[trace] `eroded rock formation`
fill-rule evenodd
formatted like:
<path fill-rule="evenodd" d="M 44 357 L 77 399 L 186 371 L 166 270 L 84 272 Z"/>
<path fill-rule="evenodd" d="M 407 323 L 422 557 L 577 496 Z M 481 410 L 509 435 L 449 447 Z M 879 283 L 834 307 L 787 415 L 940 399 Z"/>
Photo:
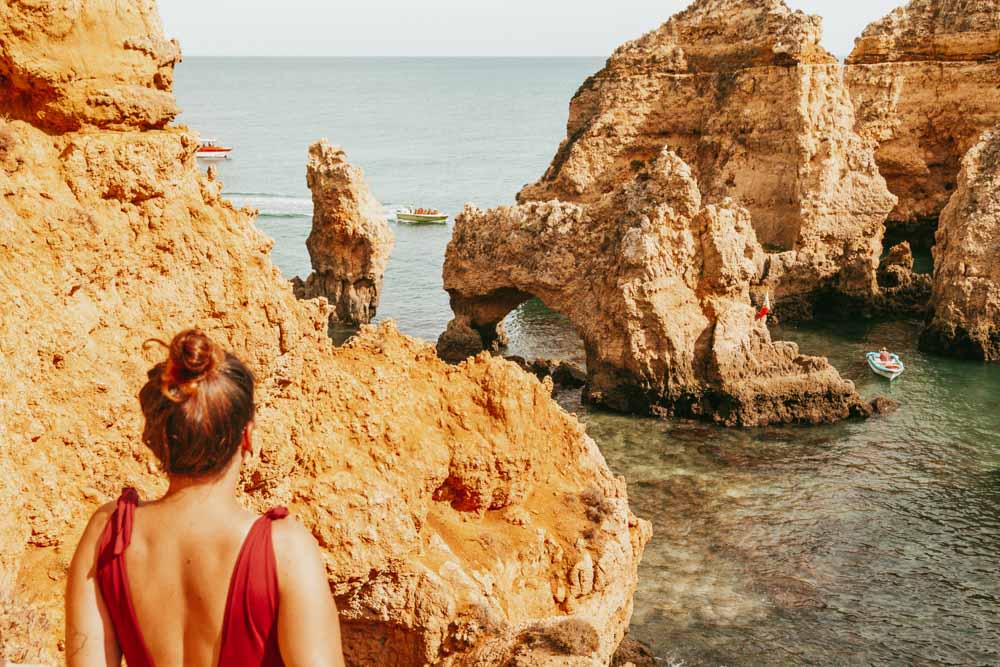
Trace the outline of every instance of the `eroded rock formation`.
<path fill-rule="evenodd" d="M 656 160 L 647 161 L 645 170 L 609 193 L 585 203 L 531 202 L 483 211 L 468 206 L 456 220 L 454 234 L 446 255 L 444 281 L 456 316 L 438 342 L 439 355 L 456 361 L 489 347 L 505 314 L 533 295 L 571 320 L 585 343 L 589 399 L 619 410 L 703 417 L 727 424 L 756 425 L 779 422 L 816 422 L 837 420 L 866 411 L 851 382 L 843 381 L 825 359 L 801 356 L 793 343 L 772 342 L 764 322 L 756 319 L 748 290 L 765 270 L 766 255 L 758 242 L 747 211 L 730 201 L 705 206 L 690 167 L 666 148 Z"/>
<path fill-rule="evenodd" d="M 956 191 L 941 215 L 934 248 L 935 269 L 932 301 L 933 317 L 921 338 L 921 348 L 950 355 L 990 361 L 1000 361 L 1000 124 L 984 135 L 963 160 Z"/>
<path fill-rule="evenodd" d="M 242 493 L 254 508 L 286 503 L 316 534 L 341 611 L 350 665 L 499 665 L 517 657 L 525 664 L 605 665 L 629 622 L 637 564 L 650 529 L 629 512 L 623 480 L 614 477 L 581 425 L 550 400 L 548 387 L 506 361 L 482 356 L 453 367 L 438 361 L 431 347 L 400 335 L 391 324 L 366 328 L 351 344 L 335 350 L 327 336 L 327 315 L 318 302 L 299 301 L 267 256 L 273 242 L 256 229 L 249 211 L 236 209 L 220 196 L 221 185 L 197 172 L 195 137 L 182 128 L 149 129 L 169 100 L 169 76 L 161 75 L 159 92 L 130 97 L 131 111 L 110 124 L 95 115 L 87 100 L 110 98 L 137 74 L 121 43 L 164 44 L 150 5 L 89 0 L 70 2 L 6 3 L 0 41 L 4 73 L 21 66 L 9 46 L 27 38 L 47 60 L 35 79 L 53 82 L 53 89 L 29 87 L 0 104 L 14 119 L 0 121 L 0 347 L 4 362 L 0 383 L 0 661 L 62 664 L 62 595 L 67 564 L 89 512 L 131 484 L 148 497 L 165 486 L 143 445 L 136 393 L 153 359 L 143 353 L 142 341 L 197 324 L 248 362 L 258 378 L 258 462 L 244 473 Z M 79 49 L 87 48 L 87 82 L 78 82 Z M 579 639 L 569 644 L 544 640 L 569 634 Z M 11 27 L 35 26 L 28 37 Z M 80 85 L 95 97 L 77 98 Z"/>
<path fill-rule="evenodd" d="M 698 0 L 658 29 L 617 49 L 602 70 L 585 81 L 571 102 L 566 136 L 546 174 L 537 183 L 525 187 L 518 196 L 520 203 L 553 199 L 583 203 L 592 202 L 639 173 L 667 146 L 690 164 L 706 203 L 719 203 L 731 196 L 749 211 L 759 242 L 777 257 L 762 279 L 779 301 L 825 289 L 865 299 L 877 293 L 876 275 L 885 216 L 896 204 L 875 164 L 871 146 L 854 133 L 855 117 L 841 65 L 820 46 L 820 19 L 790 10 L 781 0 Z"/>
<path fill-rule="evenodd" d="M 361 169 L 348 163 L 344 151 L 331 145 L 324 139 L 310 146 L 307 168 L 307 184 L 311 191 L 314 206 L 312 229 L 307 241 L 313 271 L 304 282 L 298 278 L 293 279 L 294 292 L 301 298 L 326 297 L 331 307 L 330 319 L 343 324 L 354 325 L 370 322 L 374 318 L 380 296 L 384 272 L 394 241 L 382 208 L 367 186 Z"/>
<path fill-rule="evenodd" d="M 161 128 L 171 121 L 179 112 L 171 93 L 173 67 L 181 59 L 177 41 L 164 39 L 154 0 L 140 0 L 124 3 L 91 0 L 86 2 L 57 2 L 39 0 L 30 2 L 5 2 L 0 5 L 0 24 L 3 32 L 0 44 L 0 106 L 8 117 L 25 120 L 38 127 L 58 131 L 77 130 L 88 126 L 113 129 Z"/>
<path fill-rule="evenodd" d="M 891 190 L 900 200 L 890 216 L 891 225 L 902 228 L 897 237 L 919 239 L 922 227 L 931 229 L 954 191 L 961 160 L 982 133 L 1000 121 L 1000 4 L 995 0 L 915 0 L 866 27 L 848 60 L 847 79 L 858 117 L 857 130 L 863 137 L 877 143 L 876 161 Z"/>

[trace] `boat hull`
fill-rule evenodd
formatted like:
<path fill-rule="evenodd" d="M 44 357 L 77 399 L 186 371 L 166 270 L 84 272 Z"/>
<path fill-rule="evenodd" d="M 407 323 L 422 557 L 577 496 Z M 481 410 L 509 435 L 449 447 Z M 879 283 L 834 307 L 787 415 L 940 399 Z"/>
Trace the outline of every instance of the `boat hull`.
<path fill-rule="evenodd" d="M 868 364 L 872 371 L 878 375 L 891 381 L 894 380 L 904 373 L 905 367 L 897 355 L 893 354 L 891 358 L 896 366 L 890 367 L 882 365 L 879 360 L 879 353 L 875 352 L 869 352 L 866 356 Z"/>
<path fill-rule="evenodd" d="M 396 217 L 398 221 L 416 224 L 445 224 L 448 218 L 448 215 L 425 215 L 405 213 L 397 213 Z"/>

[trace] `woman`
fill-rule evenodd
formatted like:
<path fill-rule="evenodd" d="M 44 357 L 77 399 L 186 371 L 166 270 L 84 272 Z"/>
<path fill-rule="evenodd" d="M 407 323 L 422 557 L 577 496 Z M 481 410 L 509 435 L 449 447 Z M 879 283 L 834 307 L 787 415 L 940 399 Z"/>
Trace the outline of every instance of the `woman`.
<path fill-rule="evenodd" d="M 254 410 L 252 374 L 239 359 L 221 349 L 199 330 L 188 330 L 177 335 L 168 347 L 168 359 L 152 368 L 138 398 L 145 418 L 143 442 L 152 450 L 170 479 L 164 497 L 141 504 L 135 491 L 127 488 L 118 500 L 99 509 L 88 523 L 70 567 L 66 601 L 66 651 L 68 667 L 120 666 L 123 655 L 130 667 L 343 666 L 338 619 L 318 547 L 308 531 L 279 507 L 258 518 L 242 508 L 235 498 L 242 460 L 251 455 Z"/>

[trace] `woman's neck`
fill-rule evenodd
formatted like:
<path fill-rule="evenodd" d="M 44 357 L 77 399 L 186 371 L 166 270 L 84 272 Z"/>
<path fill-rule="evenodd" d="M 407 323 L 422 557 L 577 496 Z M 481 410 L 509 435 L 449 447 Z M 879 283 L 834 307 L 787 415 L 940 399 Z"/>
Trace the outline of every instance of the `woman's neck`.
<path fill-rule="evenodd" d="M 240 476 L 240 458 L 238 454 L 231 463 L 223 470 L 211 476 L 200 476 L 170 475 L 169 480 L 169 486 L 161 501 L 182 504 L 196 504 L 201 507 L 210 506 L 224 507 L 229 506 L 239 506 L 236 496 L 236 490 Z"/>

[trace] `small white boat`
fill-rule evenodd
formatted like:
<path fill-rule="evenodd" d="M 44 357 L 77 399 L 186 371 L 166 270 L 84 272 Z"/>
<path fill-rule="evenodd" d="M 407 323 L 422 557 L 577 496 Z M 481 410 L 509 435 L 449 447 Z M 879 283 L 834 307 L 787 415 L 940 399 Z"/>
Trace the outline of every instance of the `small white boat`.
<path fill-rule="evenodd" d="M 396 213 L 396 221 L 417 224 L 444 224 L 447 220 L 449 216 L 440 212 L 436 209 L 431 209 L 419 208 L 415 209 L 407 208 L 401 208 Z"/>
<path fill-rule="evenodd" d="M 219 145 L 215 140 L 207 139 L 202 141 L 201 145 L 196 153 L 196 158 L 213 160 L 218 159 L 228 159 L 229 155 L 232 150 L 231 148 Z"/>
<path fill-rule="evenodd" d="M 882 362 L 879 352 L 868 352 L 866 356 L 869 365 L 873 372 L 892 381 L 902 375 L 906 368 L 897 354 L 890 354 L 890 362 Z"/>

